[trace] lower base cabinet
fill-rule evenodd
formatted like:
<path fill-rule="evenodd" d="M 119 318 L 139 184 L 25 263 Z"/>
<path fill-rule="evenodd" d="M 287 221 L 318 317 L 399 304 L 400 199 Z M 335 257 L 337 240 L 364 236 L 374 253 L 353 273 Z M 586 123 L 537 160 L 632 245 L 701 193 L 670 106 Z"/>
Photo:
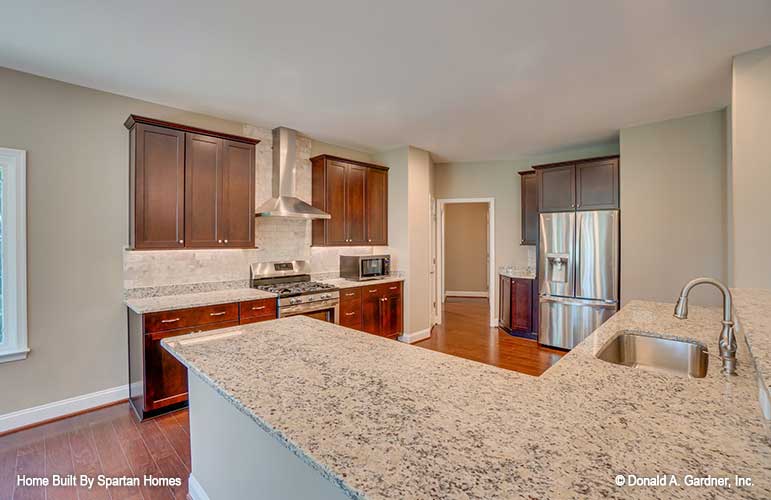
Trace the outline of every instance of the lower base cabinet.
<path fill-rule="evenodd" d="M 534 321 L 537 311 L 537 288 L 534 279 L 512 278 L 505 276 L 500 276 L 499 326 L 510 334 L 526 338 L 537 339 L 537 327 Z"/>
<path fill-rule="evenodd" d="M 276 318 L 276 299 L 260 299 L 260 300 L 141 314 L 128 310 L 129 358 L 129 402 L 141 420 L 186 406 L 188 398 L 187 369 L 161 346 L 162 339 L 195 332 L 229 327 Z"/>
<path fill-rule="evenodd" d="M 361 287 L 342 289 L 341 294 L 341 312 L 340 325 L 381 336 L 396 339 L 403 331 L 402 282 L 397 282 L 391 283 L 366 285 Z"/>

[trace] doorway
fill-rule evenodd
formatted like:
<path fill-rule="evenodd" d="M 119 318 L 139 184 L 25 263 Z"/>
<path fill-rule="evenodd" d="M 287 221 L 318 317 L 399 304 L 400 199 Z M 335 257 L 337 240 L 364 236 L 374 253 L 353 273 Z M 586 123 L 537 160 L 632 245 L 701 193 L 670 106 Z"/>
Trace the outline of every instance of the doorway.
<path fill-rule="evenodd" d="M 456 198 L 456 199 L 437 199 L 436 257 L 437 263 L 435 269 L 438 275 L 436 286 L 436 304 L 435 313 L 436 323 L 441 324 L 443 317 L 444 304 L 448 296 L 459 296 L 474 297 L 487 302 L 489 313 L 488 319 L 491 326 L 497 325 L 495 298 L 495 236 L 494 198 Z"/>

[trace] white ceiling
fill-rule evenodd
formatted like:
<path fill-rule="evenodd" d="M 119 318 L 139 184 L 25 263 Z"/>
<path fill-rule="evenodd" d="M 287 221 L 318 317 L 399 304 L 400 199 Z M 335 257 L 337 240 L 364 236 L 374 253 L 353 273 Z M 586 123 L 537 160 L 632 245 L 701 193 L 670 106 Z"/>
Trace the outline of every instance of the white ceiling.
<path fill-rule="evenodd" d="M 0 38 L 0 65 L 81 85 L 262 126 L 286 125 L 321 140 L 371 151 L 409 144 L 429 150 L 440 160 L 503 159 L 614 138 L 621 127 L 720 108 L 729 102 L 731 55 L 771 44 L 771 0 L 347 0 L 228 0 L 224 1 L 2 0 Z"/>

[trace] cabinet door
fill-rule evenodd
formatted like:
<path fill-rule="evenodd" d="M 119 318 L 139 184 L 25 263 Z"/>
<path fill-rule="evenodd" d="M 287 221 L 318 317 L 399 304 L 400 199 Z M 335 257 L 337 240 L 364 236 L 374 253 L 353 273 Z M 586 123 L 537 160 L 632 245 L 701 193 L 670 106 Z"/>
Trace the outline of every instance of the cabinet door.
<path fill-rule="evenodd" d="M 222 180 L 223 206 L 220 223 L 223 229 L 223 244 L 227 247 L 241 247 L 245 248 L 254 247 L 255 209 L 254 205 L 255 169 L 254 146 L 234 141 L 224 140 L 223 145 Z"/>
<path fill-rule="evenodd" d="M 182 364 L 160 345 L 161 339 L 178 335 L 178 332 L 166 332 L 145 335 L 145 362 L 146 370 L 144 411 L 150 411 L 187 400 L 188 387 L 187 382 L 187 370 Z"/>
<path fill-rule="evenodd" d="M 532 331 L 532 280 L 524 279 L 511 279 L 511 329 L 515 331 L 527 332 L 528 333 Z"/>
<path fill-rule="evenodd" d="M 362 245 L 367 244 L 367 240 L 365 228 L 365 198 L 366 178 L 367 168 L 354 165 L 348 165 L 346 171 L 346 205 L 345 209 L 347 226 L 347 244 L 352 245 Z"/>
<path fill-rule="evenodd" d="M 149 125 L 137 124 L 130 137 L 131 145 L 130 157 L 133 192 L 131 198 L 132 246 L 139 249 L 160 249 L 184 247 L 185 146 L 185 132 Z"/>
<path fill-rule="evenodd" d="M 551 167 L 537 170 L 538 188 L 538 204 L 540 212 L 552 212 L 569 211 L 575 209 L 575 168 L 572 164 L 567 166 Z"/>
<path fill-rule="evenodd" d="M 617 157 L 609 159 L 576 164 L 576 190 L 577 194 L 576 209 L 583 210 L 614 209 L 619 208 L 619 161 Z"/>
<path fill-rule="evenodd" d="M 372 245 L 388 245 L 387 230 L 387 199 L 388 185 L 387 172 L 385 171 L 372 168 L 367 170 L 366 179 L 366 201 L 365 205 L 367 240 L 367 244 Z"/>
<path fill-rule="evenodd" d="M 185 235 L 186 247 L 208 248 L 221 246 L 223 237 L 221 228 L 219 224 L 221 211 L 223 206 L 221 179 L 223 141 L 218 138 L 197 134 L 187 134 L 185 178 Z"/>
<path fill-rule="evenodd" d="M 511 290 L 512 292 L 511 278 L 503 275 L 499 275 L 499 325 L 506 329 L 511 329 Z"/>
<path fill-rule="evenodd" d="M 326 172 L 326 211 L 331 215 L 330 219 L 326 220 L 326 245 L 343 245 L 347 244 L 347 238 L 346 203 L 346 173 L 347 165 L 340 163 L 331 161 L 327 163 Z"/>
<path fill-rule="evenodd" d="M 521 245 L 536 245 L 538 237 L 538 211 L 537 188 L 537 182 L 536 175 L 534 173 L 521 175 Z"/>
<path fill-rule="evenodd" d="M 381 324 L 382 294 L 377 286 L 366 286 L 362 288 L 362 297 L 361 301 L 362 307 L 362 330 L 366 332 L 379 335 L 381 332 Z"/>
<path fill-rule="evenodd" d="M 381 304 L 381 335 L 395 339 L 402 333 L 402 301 L 400 295 L 383 297 Z"/>

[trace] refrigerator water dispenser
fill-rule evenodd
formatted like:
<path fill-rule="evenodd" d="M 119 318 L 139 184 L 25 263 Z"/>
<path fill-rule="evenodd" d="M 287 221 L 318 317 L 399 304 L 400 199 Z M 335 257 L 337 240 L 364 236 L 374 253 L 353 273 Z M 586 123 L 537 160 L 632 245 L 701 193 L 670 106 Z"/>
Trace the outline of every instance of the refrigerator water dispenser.
<path fill-rule="evenodd" d="M 568 274 L 567 270 L 568 266 L 569 255 L 565 253 L 546 253 L 546 280 L 555 283 L 566 283 L 568 278 Z"/>

